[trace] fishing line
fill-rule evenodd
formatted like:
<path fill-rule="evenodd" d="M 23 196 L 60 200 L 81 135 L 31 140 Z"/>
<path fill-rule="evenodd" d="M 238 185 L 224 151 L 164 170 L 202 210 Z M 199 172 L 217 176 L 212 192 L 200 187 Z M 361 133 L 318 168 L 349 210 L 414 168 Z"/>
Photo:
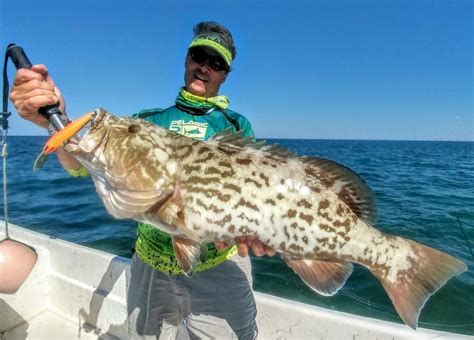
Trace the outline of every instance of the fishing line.
<path fill-rule="evenodd" d="M 5 235 L 5 239 L 9 239 L 8 220 L 8 213 L 7 190 L 7 145 L 8 123 L 8 118 L 11 114 L 11 112 L 8 112 L 8 101 L 9 85 L 7 71 L 7 64 L 9 57 L 8 53 L 5 56 L 3 71 L 3 105 L 1 114 L 2 116 L 0 120 L 2 127 L 2 153 L 1 153 L 3 160 L 3 193 L 4 215 Z"/>
<path fill-rule="evenodd" d="M 9 239 L 8 222 L 8 212 L 7 191 L 7 173 L 6 175 L 7 165 L 6 158 L 8 154 L 7 153 L 7 130 L 3 129 L 2 147 L 3 169 L 3 191 L 4 213 L 5 235 L 5 239 Z"/>
<path fill-rule="evenodd" d="M 361 303 L 370 307 L 375 307 L 381 310 L 384 310 L 391 313 L 390 315 L 398 318 L 398 314 L 394 313 L 394 309 L 376 303 L 366 299 L 358 296 L 356 294 L 349 292 L 347 289 L 343 288 L 340 290 L 347 296 L 355 300 L 356 301 Z M 377 311 L 376 309 L 372 308 L 372 309 Z"/>
<path fill-rule="evenodd" d="M 358 302 L 367 306 L 372 310 L 379 313 L 392 317 L 396 319 L 400 319 L 399 318 L 398 314 L 394 313 L 394 309 L 372 302 L 364 298 L 360 297 L 353 293 L 352 293 L 346 289 L 342 288 L 341 292 L 350 298 Z M 419 321 L 419 325 L 432 326 L 447 327 L 460 328 L 458 327 L 474 326 L 474 320 L 464 324 L 451 324 L 433 323 L 429 322 Z"/>
<path fill-rule="evenodd" d="M 474 254 L 470 243 L 471 243 L 470 239 L 465 230 L 457 214 L 453 213 L 452 214 L 455 218 L 457 221 L 460 228 L 462 232 L 467 245 L 470 251 L 471 256 L 474 257 Z"/>
<path fill-rule="evenodd" d="M 5 232 L 6 234 L 6 239 L 9 239 L 8 224 L 7 190 L 6 162 L 7 152 L 7 144 L 8 118 L 11 114 L 8 110 L 8 106 L 9 84 L 7 70 L 7 66 L 9 58 L 14 63 L 17 69 L 23 68 L 30 69 L 32 68 L 32 64 L 26 55 L 22 47 L 16 45 L 12 43 L 8 45 L 5 55 L 3 70 L 3 104 L 0 121 L 3 129 L 2 147 L 3 167 L 3 187 Z M 60 130 L 66 126 L 61 118 L 62 114 L 59 108 L 59 101 L 57 104 L 44 106 L 39 108 L 38 112 L 48 119 L 55 130 Z"/>
<path fill-rule="evenodd" d="M 464 324 L 447 324 L 433 323 L 420 321 L 419 324 L 422 325 L 438 326 L 445 327 L 451 327 L 453 328 L 470 326 L 474 326 L 474 320 L 472 320 L 472 322 Z"/>

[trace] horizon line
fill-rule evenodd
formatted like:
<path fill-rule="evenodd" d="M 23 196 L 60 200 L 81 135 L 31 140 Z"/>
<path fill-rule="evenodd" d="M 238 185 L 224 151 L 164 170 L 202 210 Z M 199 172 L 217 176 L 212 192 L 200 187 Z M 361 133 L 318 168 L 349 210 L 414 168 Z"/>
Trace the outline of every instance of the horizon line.
<path fill-rule="evenodd" d="M 409 142 L 459 142 L 474 143 L 474 139 L 472 140 L 460 140 L 428 139 L 381 139 L 377 138 L 373 139 L 367 138 L 362 138 L 358 139 L 352 138 L 301 138 L 279 137 L 260 137 L 256 136 L 256 139 L 262 140 L 269 139 L 292 140 L 309 140 L 332 141 L 378 141 Z M 11 137 L 48 137 L 50 136 L 44 135 L 8 135 Z"/>

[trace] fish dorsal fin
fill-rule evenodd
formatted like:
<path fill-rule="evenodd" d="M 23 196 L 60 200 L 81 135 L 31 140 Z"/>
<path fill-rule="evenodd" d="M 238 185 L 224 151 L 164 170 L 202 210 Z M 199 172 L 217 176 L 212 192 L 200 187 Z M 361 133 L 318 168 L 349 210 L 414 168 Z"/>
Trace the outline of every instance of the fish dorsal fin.
<path fill-rule="evenodd" d="M 284 158 L 286 159 L 296 157 L 294 153 L 283 147 L 277 144 L 267 144 L 266 141 L 256 141 L 254 137 L 243 136 L 243 130 L 239 130 L 238 132 L 234 133 L 231 128 L 226 128 L 215 135 L 208 140 L 216 142 L 221 146 L 227 145 L 236 148 L 234 147 L 242 148 L 247 147 L 251 149 L 261 151 L 264 156 L 270 158 Z"/>
<path fill-rule="evenodd" d="M 233 135 L 239 134 L 242 135 L 242 130 L 238 131 L 239 132 L 234 133 L 231 127 L 229 127 L 220 131 L 209 138 L 208 141 L 213 141 L 211 140 L 220 141 L 224 140 L 227 138 Z"/>
<path fill-rule="evenodd" d="M 294 153 L 282 146 L 277 144 L 266 144 L 266 142 L 258 142 L 251 146 L 255 149 L 262 151 L 267 158 L 274 159 L 289 159 L 297 157 Z"/>
<path fill-rule="evenodd" d="M 319 181 L 330 190 L 336 194 L 340 199 L 344 201 L 357 216 L 366 222 L 371 224 L 375 224 L 377 217 L 377 211 L 373 192 L 361 176 L 345 166 L 330 160 L 321 158 L 305 157 L 300 157 L 305 167 L 305 173 Z"/>
<path fill-rule="evenodd" d="M 358 217 L 371 224 L 374 224 L 377 218 L 377 214 L 373 192 L 363 179 L 353 171 L 345 166 L 333 161 L 321 158 L 307 157 L 299 157 L 287 149 L 279 145 L 273 144 L 267 144 L 263 141 L 255 142 L 252 137 L 244 137 L 241 130 L 233 134 L 231 128 L 227 128 L 212 137 L 210 140 L 218 143 L 220 147 L 230 151 L 236 151 L 246 147 L 260 151 L 263 157 L 276 161 L 284 159 L 286 160 L 299 158 L 302 161 L 306 174 L 313 177 L 337 195 L 340 199 L 344 201 Z"/>
<path fill-rule="evenodd" d="M 214 141 L 220 144 L 229 144 L 234 146 L 243 147 L 250 145 L 254 143 L 254 137 L 247 137 L 243 135 L 243 129 L 236 132 L 233 132 L 232 128 L 229 127 L 219 132 L 210 138 L 208 141 Z"/>

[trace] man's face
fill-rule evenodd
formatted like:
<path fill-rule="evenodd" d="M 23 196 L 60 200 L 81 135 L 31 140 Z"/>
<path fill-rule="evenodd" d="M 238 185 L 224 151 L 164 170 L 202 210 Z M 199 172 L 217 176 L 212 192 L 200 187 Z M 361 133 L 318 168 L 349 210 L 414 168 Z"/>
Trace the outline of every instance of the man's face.
<path fill-rule="evenodd" d="M 214 69 L 209 66 L 210 62 L 208 57 L 203 62 L 197 63 L 188 53 L 185 64 L 185 86 L 188 92 L 201 97 L 212 97 L 217 95 L 221 84 L 226 80 L 228 73 L 225 69 L 219 71 Z M 212 56 L 220 56 L 217 52 L 210 48 L 204 47 L 198 47 L 202 49 L 208 54 Z"/>

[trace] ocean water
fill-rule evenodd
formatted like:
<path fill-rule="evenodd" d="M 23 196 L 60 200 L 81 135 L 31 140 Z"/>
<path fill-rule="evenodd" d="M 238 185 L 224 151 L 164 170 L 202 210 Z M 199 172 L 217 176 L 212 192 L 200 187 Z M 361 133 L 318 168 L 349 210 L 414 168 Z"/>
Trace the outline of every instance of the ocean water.
<path fill-rule="evenodd" d="M 421 313 L 419 325 L 423 327 L 474 335 L 474 142 L 353 141 L 347 140 L 307 140 L 287 139 L 266 141 L 280 144 L 301 155 L 318 156 L 338 161 L 358 172 L 374 190 L 378 211 L 378 221 L 375 227 L 384 232 L 412 239 L 448 253 L 464 261 L 470 267 L 467 272 L 451 280 L 428 301 Z M 39 172 L 33 172 L 32 166 L 47 137 L 21 137 L 13 136 L 8 138 L 8 152 L 9 218 L 10 222 L 38 232 L 130 258 L 135 235 L 135 222 L 127 220 L 116 220 L 107 214 L 97 195 L 90 179 L 70 178 L 61 168 L 53 155 Z M 255 290 L 335 310 L 402 323 L 380 283 L 363 267 L 357 266 L 343 289 L 333 297 L 320 296 L 312 292 L 282 261 L 279 256 L 272 257 L 252 258 Z"/>

